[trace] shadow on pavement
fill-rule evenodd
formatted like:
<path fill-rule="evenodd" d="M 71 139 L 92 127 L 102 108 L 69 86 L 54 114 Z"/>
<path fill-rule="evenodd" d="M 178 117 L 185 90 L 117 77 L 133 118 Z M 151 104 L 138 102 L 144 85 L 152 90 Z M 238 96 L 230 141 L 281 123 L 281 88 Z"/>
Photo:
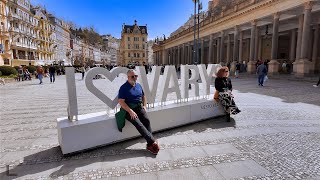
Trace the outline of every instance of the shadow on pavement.
<path fill-rule="evenodd" d="M 129 140 L 110 145 L 103 146 L 77 153 L 63 156 L 59 146 L 44 150 L 24 157 L 23 162 L 13 168 L 10 168 L 10 174 L 14 174 L 17 176 L 7 176 L 7 172 L 0 173 L 0 179 L 12 179 L 39 173 L 40 177 L 42 171 L 46 174 L 50 174 L 50 178 L 57 178 L 60 176 L 64 176 L 75 171 L 75 169 L 89 165 L 102 162 L 109 162 L 111 163 L 115 161 L 139 157 L 149 157 L 156 158 L 156 155 L 153 155 L 144 149 L 129 149 L 136 144 L 145 144 L 145 140 L 139 137 L 134 139 Z M 226 122 L 226 116 L 221 116 L 211 119 L 209 119 L 199 122 L 155 133 L 156 138 L 171 136 L 172 135 L 189 131 L 202 132 L 208 129 L 216 129 L 230 127 L 236 127 L 236 123 L 232 117 L 230 122 Z M 96 169 L 101 169 L 99 165 Z"/>

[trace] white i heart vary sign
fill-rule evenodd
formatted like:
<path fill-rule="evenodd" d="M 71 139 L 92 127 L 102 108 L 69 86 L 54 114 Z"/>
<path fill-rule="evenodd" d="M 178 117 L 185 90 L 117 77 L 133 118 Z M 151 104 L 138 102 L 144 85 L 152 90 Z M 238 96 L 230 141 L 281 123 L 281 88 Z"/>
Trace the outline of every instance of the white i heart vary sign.
<path fill-rule="evenodd" d="M 112 100 L 97 88 L 93 83 L 93 78 L 98 74 L 104 75 L 106 78 L 112 82 L 119 74 L 124 73 L 122 74 L 127 74 L 128 68 L 122 67 L 118 67 L 114 68 L 110 71 L 104 68 L 98 67 L 99 68 L 94 68 L 89 70 L 85 78 L 85 83 L 88 90 L 103 102 L 109 107 L 113 109 L 117 106 L 118 102 L 118 98 L 116 97 Z"/>
<path fill-rule="evenodd" d="M 160 98 L 162 102 L 165 102 L 167 98 L 167 94 L 172 93 L 176 93 L 177 99 L 185 98 L 189 98 L 189 94 L 186 92 L 189 84 L 193 84 L 196 88 L 195 87 L 195 92 L 196 96 L 199 96 L 199 89 L 197 80 L 200 75 L 206 96 L 210 94 L 210 85 L 212 81 L 212 77 L 218 70 L 221 66 L 218 64 L 208 64 L 207 68 L 204 64 L 198 65 L 181 65 L 181 90 L 178 84 L 178 79 L 176 74 L 176 70 L 174 66 L 166 66 L 164 73 L 164 79 L 161 85 L 158 85 L 158 83 L 160 76 L 160 71 L 161 67 L 153 66 L 153 72 L 151 75 L 153 84 L 152 82 L 151 88 L 146 77 L 145 68 L 141 66 L 137 68 L 141 77 L 140 81 L 147 99 L 148 103 L 155 103 L 156 94 L 157 90 L 160 86 L 161 90 L 161 96 Z M 104 75 L 108 80 L 113 81 L 120 73 L 126 74 L 129 68 L 122 67 L 118 67 L 114 68 L 110 71 L 104 68 L 99 67 L 97 68 L 93 68 L 88 71 L 85 80 L 86 88 L 109 107 L 113 109 L 117 106 L 118 102 L 118 98 L 111 99 L 98 89 L 93 83 L 93 78 L 98 74 Z M 77 99 L 76 94 L 74 68 L 69 66 L 66 70 L 66 76 L 69 102 L 68 111 L 68 117 L 77 117 L 78 115 Z M 189 70 L 191 70 L 192 75 L 189 79 Z M 181 91 L 182 91 L 182 97 L 181 95 Z"/>

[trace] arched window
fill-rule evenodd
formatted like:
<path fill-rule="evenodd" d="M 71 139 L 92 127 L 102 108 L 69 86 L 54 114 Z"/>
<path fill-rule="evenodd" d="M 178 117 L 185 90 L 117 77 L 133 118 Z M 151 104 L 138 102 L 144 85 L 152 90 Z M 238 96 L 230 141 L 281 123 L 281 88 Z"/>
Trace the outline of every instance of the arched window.
<path fill-rule="evenodd" d="M 127 33 L 130 33 L 130 28 L 127 28 Z"/>

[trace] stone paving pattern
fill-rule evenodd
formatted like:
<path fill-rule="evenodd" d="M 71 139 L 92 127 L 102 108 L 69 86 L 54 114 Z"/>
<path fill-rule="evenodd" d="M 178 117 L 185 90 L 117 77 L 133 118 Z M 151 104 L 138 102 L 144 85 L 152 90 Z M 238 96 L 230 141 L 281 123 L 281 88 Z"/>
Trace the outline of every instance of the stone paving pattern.
<path fill-rule="evenodd" d="M 309 81 L 292 81 L 285 78 L 269 79 L 265 87 L 258 87 L 256 79 L 249 76 L 237 79 L 232 79 L 236 101 L 242 112 L 232 118 L 232 122 L 226 123 L 224 117 L 218 117 L 189 125 L 156 133 L 162 149 L 156 157 L 145 150 L 145 139 L 139 138 L 67 156 L 63 156 L 58 145 L 56 118 L 66 116 L 67 98 L 65 76 L 57 76 L 55 84 L 50 84 L 48 78 L 44 78 L 44 84 L 40 86 L 36 80 L 8 84 L 0 87 L 0 138 L 1 142 L 0 153 L 0 179 L 140 179 L 218 179 L 320 179 L 320 88 L 314 88 Z M 80 114 L 104 111 L 108 109 L 100 100 L 92 95 L 86 88 L 80 74 L 76 74 L 76 81 L 79 109 Z M 93 83 L 110 96 L 115 96 L 120 85 L 127 79 L 123 75 L 112 82 L 101 79 Z M 9 174 L 16 176 L 7 176 L 6 171 L 7 164 L 10 168 Z M 169 95 L 168 99 L 174 99 L 174 95 Z M 213 86 L 210 91 L 215 91 Z"/>

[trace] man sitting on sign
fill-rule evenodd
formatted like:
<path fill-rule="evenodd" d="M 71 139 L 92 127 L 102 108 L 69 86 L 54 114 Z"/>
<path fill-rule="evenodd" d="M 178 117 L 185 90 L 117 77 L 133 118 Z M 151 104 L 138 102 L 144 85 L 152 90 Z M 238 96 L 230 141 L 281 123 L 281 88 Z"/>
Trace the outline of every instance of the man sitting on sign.
<path fill-rule="evenodd" d="M 126 112 L 125 118 L 133 124 L 142 136 L 146 139 L 147 143 L 146 149 L 152 153 L 156 155 L 159 151 L 159 146 L 157 142 L 153 136 L 150 123 L 148 116 L 146 112 L 146 98 L 143 91 L 142 87 L 137 81 L 138 76 L 134 70 L 130 69 L 127 73 L 128 80 L 120 87 L 118 97 L 119 103 L 121 106 Z"/>

